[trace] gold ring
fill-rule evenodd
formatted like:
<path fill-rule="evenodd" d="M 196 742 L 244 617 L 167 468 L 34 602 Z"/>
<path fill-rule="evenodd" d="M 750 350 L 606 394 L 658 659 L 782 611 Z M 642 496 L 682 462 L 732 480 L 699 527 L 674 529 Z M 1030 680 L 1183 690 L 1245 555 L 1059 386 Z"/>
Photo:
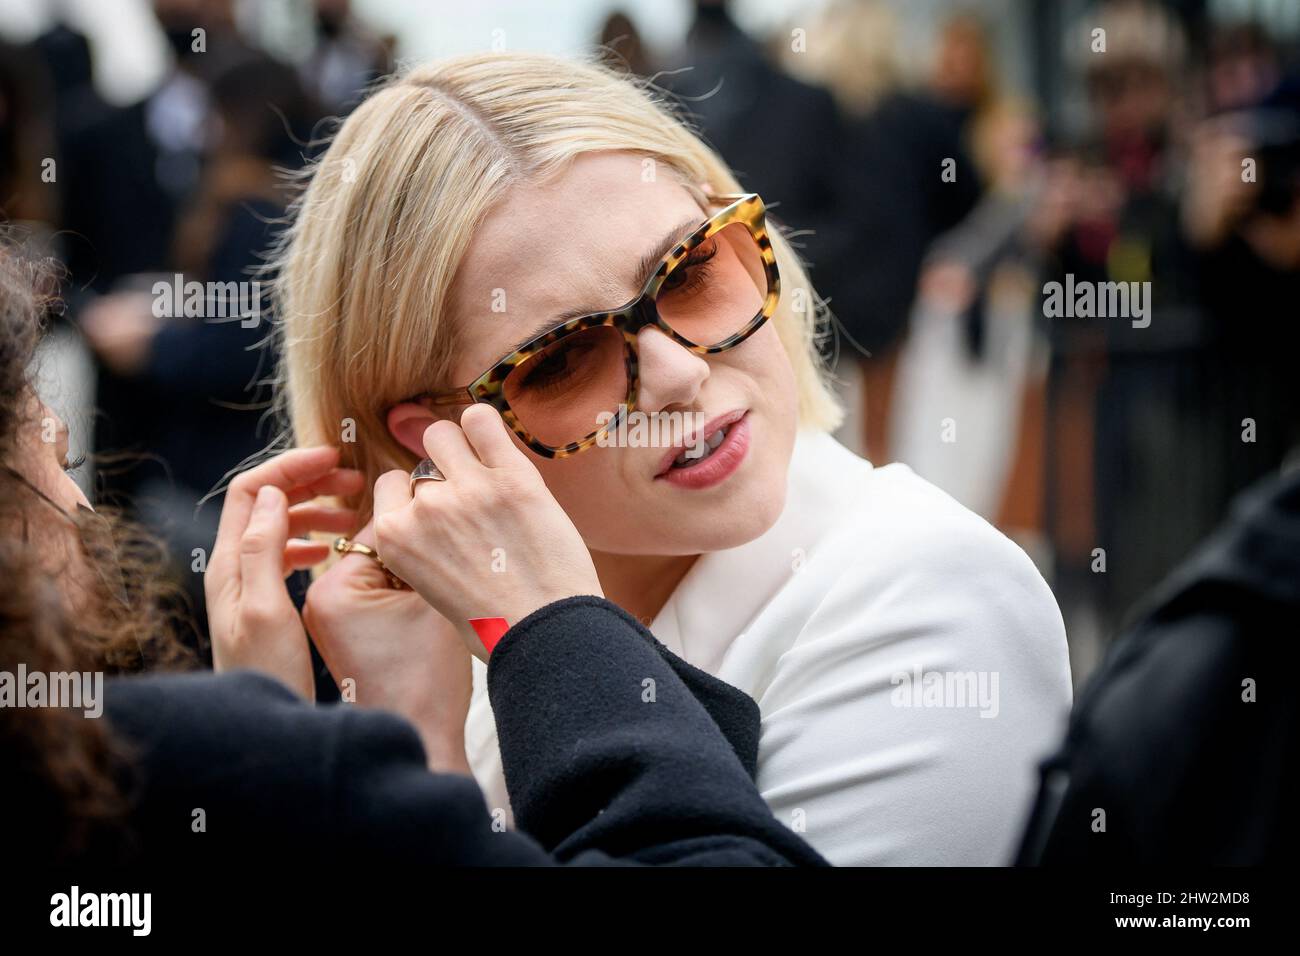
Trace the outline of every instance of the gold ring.
<path fill-rule="evenodd" d="M 376 551 L 368 545 L 352 541 L 343 535 L 334 540 L 332 547 L 335 552 L 344 555 L 352 553 L 360 554 L 373 560 L 384 573 L 390 587 L 394 589 L 407 589 L 405 583 L 386 567 Z"/>

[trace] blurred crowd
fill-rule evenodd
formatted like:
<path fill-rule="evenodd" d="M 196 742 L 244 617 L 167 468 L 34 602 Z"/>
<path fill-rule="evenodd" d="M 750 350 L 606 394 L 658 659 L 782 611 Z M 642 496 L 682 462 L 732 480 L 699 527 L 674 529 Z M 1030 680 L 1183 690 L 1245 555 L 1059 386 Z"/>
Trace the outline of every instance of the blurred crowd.
<path fill-rule="evenodd" d="M 92 441 L 95 495 L 128 508 L 170 545 L 178 576 L 203 622 L 202 567 L 214 541 L 219 508 L 202 504 L 241 464 L 258 455 L 274 438 L 268 411 L 276 358 L 266 314 L 207 321 L 156 308 L 155 282 L 250 283 L 264 276 L 265 255 L 284 223 L 292 174 L 310 161 L 333 117 L 343 116 L 361 100 L 368 86 L 393 69 L 393 39 L 375 36 L 350 15 L 348 0 L 319 0 L 314 5 L 315 44 L 304 62 L 290 65 L 259 49 L 238 30 L 233 0 L 155 0 L 151 7 L 171 52 L 171 65 L 153 93 L 129 106 L 108 105 L 95 89 L 91 45 L 85 36 L 61 21 L 29 44 L 0 50 L 0 193 L 5 217 L 20 227 L 18 238 L 66 266 L 64 326 L 55 330 L 55 350 L 62 334 L 88 346 L 94 360 Z M 77 404 L 61 380 L 50 391 L 65 404 Z"/>
<path fill-rule="evenodd" d="M 1014 536 L 1040 562 L 1066 613 L 1103 635 L 1220 520 L 1233 494 L 1279 467 L 1300 439 L 1300 377 L 1293 372 L 1300 270 L 1300 87 L 1293 47 L 1254 22 L 1222 23 L 1153 2 L 1107 2 L 1034 42 L 1051 44 L 1036 60 L 1074 79 L 1087 98 L 1083 121 L 1071 121 L 1058 99 L 1008 84 L 996 51 L 997 25 L 963 9 L 933 24 L 927 57 L 918 57 L 899 26 L 896 3 L 833 0 L 808 18 L 755 37 L 740 27 L 723 1 L 697 0 L 684 45 L 666 54 L 644 44 L 630 15 L 611 14 L 592 44 L 615 67 L 655 81 L 699 128 L 793 237 L 833 318 L 824 344 L 852 412 L 840 438 L 877 463 L 900 459 Z M 221 282 L 255 278 L 286 211 L 288 182 L 372 82 L 394 68 L 395 38 L 379 36 L 351 13 L 347 0 L 315 0 L 311 52 L 291 65 L 263 51 L 238 29 L 232 0 L 154 0 L 153 11 L 172 51 L 171 66 L 152 94 L 130 106 L 109 105 L 96 90 L 88 39 L 63 22 L 24 45 L 0 42 L 0 207 L 26 242 L 66 264 L 61 334 L 87 346 L 94 359 L 93 444 L 97 492 L 127 503 L 172 546 L 180 581 L 213 539 L 217 510 L 200 502 L 273 437 L 266 412 L 275 355 L 262 347 L 269 324 L 157 317 L 148 291 L 159 276 Z M 1063 281 L 1150 283 L 1150 321 L 1047 315 L 1044 285 Z"/>
<path fill-rule="evenodd" d="M 892 3 L 841 0 L 760 40 L 740 30 L 725 3 L 700 0 L 684 50 L 651 64 L 627 21 L 612 20 L 603 36 L 612 54 L 674 92 L 747 186 L 777 200 L 776 216 L 795 234 L 835 322 L 827 345 L 853 412 L 840 438 L 877 463 L 901 460 L 1015 537 L 1040 562 L 1066 614 L 1072 641 L 1112 636 L 1141 597 L 1222 520 L 1232 496 L 1280 467 L 1300 442 L 1300 386 L 1294 371 L 1300 274 L 1300 85 L 1295 46 L 1252 21 L 1218 22 L 1186 12 L 1196 6 L 1125 0 L 1095 4 L 1076 21 L 1036 37 L 1039 63 L 1073 81 L 1085 101 L 1079 121 L 1041 92 L 1012 90 L 998 66 L 997 26 L 964 7 L 931 25 L 930 55 L 920 63 Z M 1044 300 L 1053 283 L 1144 283 L 1150 313 L 1140 318 L 1055 315 Z M 1076 658 L 1076 677 L 1085 676 L 1099 647 Z"/>

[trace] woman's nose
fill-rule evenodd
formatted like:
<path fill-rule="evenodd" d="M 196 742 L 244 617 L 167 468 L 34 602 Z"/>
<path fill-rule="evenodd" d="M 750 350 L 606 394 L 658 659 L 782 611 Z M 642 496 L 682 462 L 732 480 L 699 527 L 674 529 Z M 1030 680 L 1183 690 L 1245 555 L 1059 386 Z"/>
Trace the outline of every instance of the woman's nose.
<path fill-rule="evenodd" d="M 664 410 L 674 405 L 693 405 L 703 383 L 710 375 L 710 366 L 704 357 L 691 352 L 654 327 L 647 327 L 638 332 L 638 353 L 639 381 L 637 405 L 642 411 L 653 412 Z"/>

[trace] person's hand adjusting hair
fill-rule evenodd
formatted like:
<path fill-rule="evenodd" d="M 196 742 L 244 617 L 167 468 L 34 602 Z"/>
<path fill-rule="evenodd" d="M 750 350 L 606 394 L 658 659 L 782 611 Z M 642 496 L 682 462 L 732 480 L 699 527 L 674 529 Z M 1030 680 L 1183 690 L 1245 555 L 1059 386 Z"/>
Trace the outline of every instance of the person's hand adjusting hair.
<path fill-rule="evenodd" d="M 258 670 L 277 678 L 304 698 L 314 699 L 314 683 L 306 631 L 284 583 L 286 573 L 320 563 L 329 553 L 328 543 L 293 539 L 314 532 L 343 532 L 355 525 L 355 514 L 350 510 L 318 503 L 312 499 L 327 495 L 346 495 L 358 492 L 364 480 L 357 471 L 338 467 L 338 450 L 327 446 L 288 451 L 236 477 L 230 485 L 222 511 L 216 542 L 204 579 L 215 670 L 222 671 L 245 668 Z"/>
<path fill-rule="evenodd" d="M 381 475 L 375 486 L 375 534 L 383 563 L 456 626 L 473 654 L 486 660 L 486 650 L 468 622 L 478 618 L 502 618 L 512 626 L 537 609 L 558 599 L 584 594 L 604 596 L 589 551 L 567 514 L 557 503 L 534 466 L 511 439 L 498 412 L 488 405 L 475 405 L 466 409 L 459 425 L 449 421 L 437 421 L 424 432 L 424 447 L 447 480 L 411 483 L 408 473 L 394 470 Z"/>
<path fill-rule="evenodd" d="M 464 726 L 471 693 L 471 663 L 455 627 L 412 590 L 393 587 L 382 565 L 362 552 L 352 552 L 345 555 L 311 583 L 303 609 L 303 619 L 334 680 L 339 683 L 346 699 L 361 706 L 391 710 L 408 719 L 420 733 L 431 770 L 469 774 L 464 745 Z M 375 541 L 372 525 L 368 524 L 351 542 L 373 548 Z"/>

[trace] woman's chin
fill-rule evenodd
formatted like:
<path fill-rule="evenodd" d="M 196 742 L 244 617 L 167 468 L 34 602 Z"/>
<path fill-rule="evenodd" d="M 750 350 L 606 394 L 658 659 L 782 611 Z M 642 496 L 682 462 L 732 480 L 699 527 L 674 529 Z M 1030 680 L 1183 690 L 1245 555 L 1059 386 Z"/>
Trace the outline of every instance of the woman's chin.
<path fill-rule="evenodd" d="M 623 552 L 667 554 L 697 554 L 736 548 L 755 540 L 771 528 L 783 511 L 786 494 L 786 481 L 783 473 L 772 481 L 734 489 L 721 504 L 678 502 L 664 507 L 646 521 L 643 527 L 645 531 L 633 547 L 615 549 Z"/>
<path fill-rule="evenodd" d="M 716 525 L 709 550 L 721 550 L 738 547 L 756 539 L 768 531 L 776 522 L 784 510 L 786 495 L 785 477 L 783 473 L 779 480 L 760 489 L 760 493 L 750 496 L 739 496 L 724 509 L 722 513 L 710 517 L 710 523 Z"/>

